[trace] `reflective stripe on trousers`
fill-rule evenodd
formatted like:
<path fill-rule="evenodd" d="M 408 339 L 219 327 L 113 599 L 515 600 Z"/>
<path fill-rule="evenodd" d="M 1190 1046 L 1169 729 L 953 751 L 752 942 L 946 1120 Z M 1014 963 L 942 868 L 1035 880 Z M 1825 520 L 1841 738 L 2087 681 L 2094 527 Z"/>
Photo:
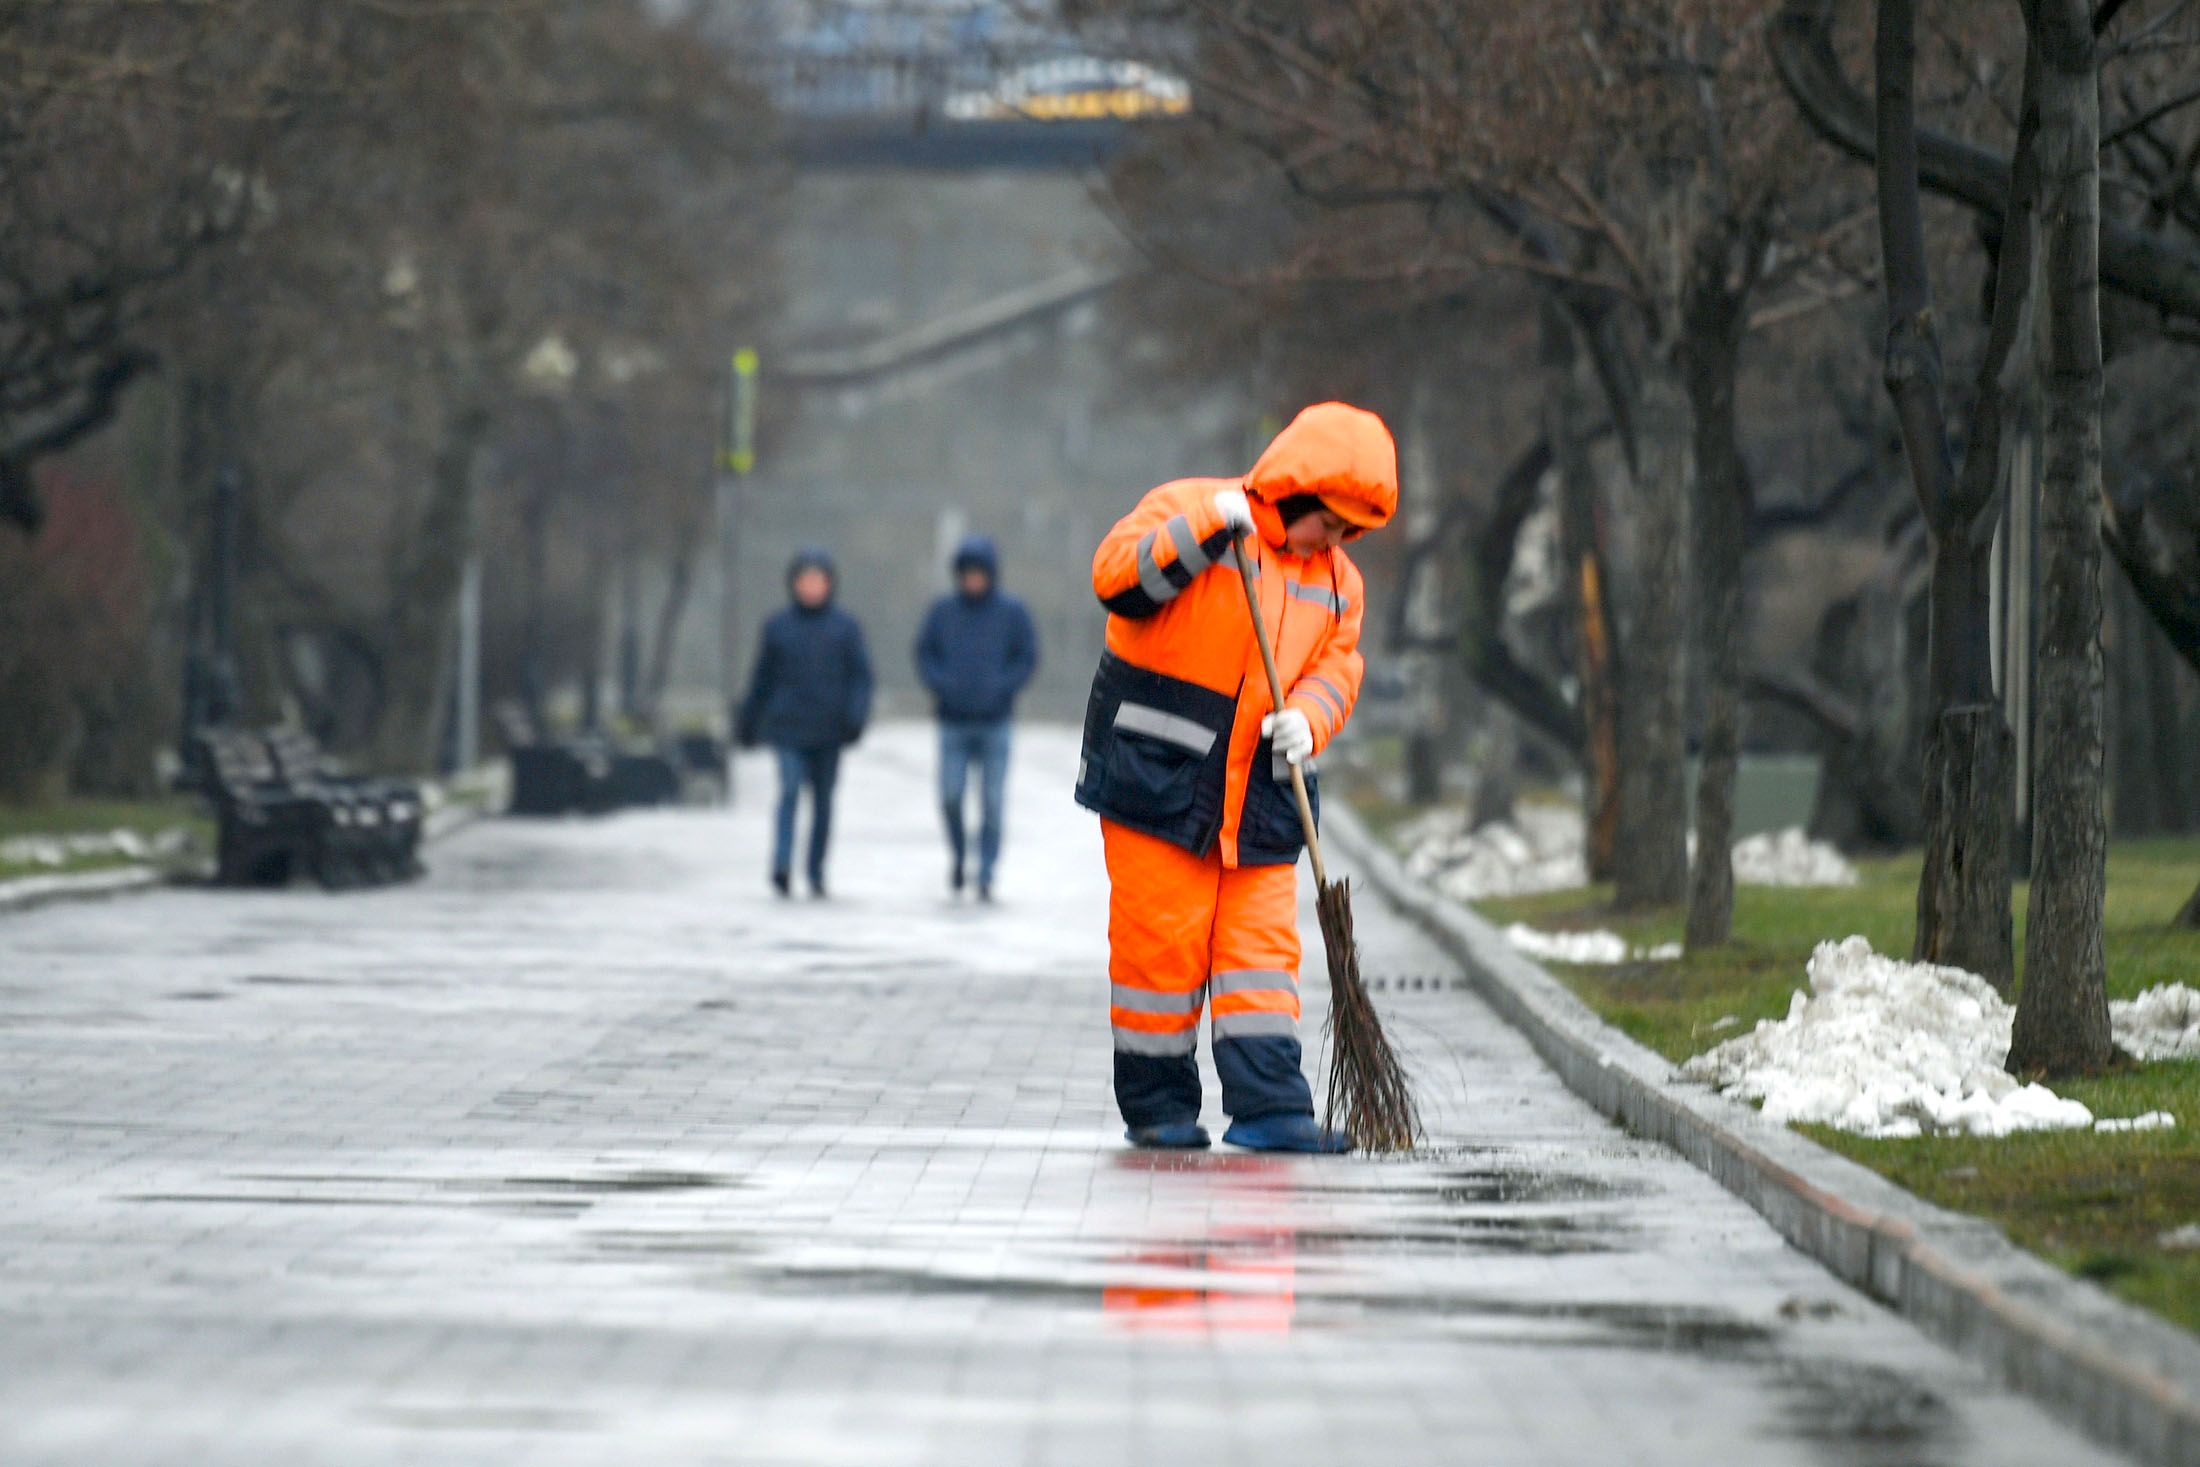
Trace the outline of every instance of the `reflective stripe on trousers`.
<path fill-rule="evenodd" d="M 1238 1117 L 1311 1110 L 1311 1097 L 1300 1070 L 1298 969 L 1300 956 L 1296 868 L 1278 865 L 1225 869 L 1218 855 L 1194 856 L 1175 845 L 1102 820 L 1111 891 L 1109 928 L 1111 999 L 1118 1101 L 1132 1126 L 1196 1118 L 1200 1103 L 1195 1055 L 1201 1010 L 1211 1006 L 1215 1057 L 1226 1111 Z"/>

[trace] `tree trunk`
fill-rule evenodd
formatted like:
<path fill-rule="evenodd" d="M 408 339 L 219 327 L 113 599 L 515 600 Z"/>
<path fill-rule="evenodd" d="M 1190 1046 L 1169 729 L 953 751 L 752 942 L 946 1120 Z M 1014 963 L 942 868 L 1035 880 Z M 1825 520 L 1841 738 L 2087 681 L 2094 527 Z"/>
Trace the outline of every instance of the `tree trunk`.
<path fill-rule="evenodd" d="M 1698 240 L 1687 314 L 1684 359 L 1695 430 L 1694 569 L 1698 594 L 1696 643 L 1703 660 L 1703 720 L 1694 823 L 1697 841 L 1689 890 L 1685 943 L 1690 951 L 1722 945 L 1731 939 L 1734 891 L 1732 853 L 1742 709 L 1745 536 L 1753 494 L 1738 440 L 1735 393 L 1747 293 L 1729 285 L 1727 232 L 1722 228 Z"/>
<path fill-rule="evenodd" d="M 2008 775 L 1992 678 L 1989 581 L 1991 529 L 2001 501 L 2000 449 L 2007 366 L 2015 354 L 2031 270 L 2031 201 L 2035 68 L 2027 67 L 2025 112 L 2020 127 L 1973 430 L 1960 476 L 1952 453 L 1940 390 L 1942 362 L 1934 321 L 1920 193 L 1915 93 L 1915 0 L 1881 0 L 1875 41 L 1877 66 L 1876 175 L 1888 323 L 1884 370 L 1912 480 L 1932 541 L 1927 710 L 1928 774 L 1923 805 L 1927 859 L 1919 884 L 1916 954 L 1964 955 L 1989 967 L 1972 969 L 2000 987 L 2010 982 L 2007 939 L 1981 937 L 1990 927 L 2009 924 Z"/>
<path fill-rule="evenodd" d="M 1445 694 L 1452 672 L 1451 659 L 1433 651 L 1407 651 L 1401 656 L 1407 689 L 1403 759 L 1404 796 L 1409 805 L 1426 808 L 1442 798 L 1444 756 L 1453 740 L 1452 715 Z M 1415 376 L 1411 397 L 1411 429 L 1400 466 L 1405 481 L 1417 490 L 1407 498 L 1403 527 L 1408 540 L 1433 550 L 1440 545 L 1446 521 L 1457 513 L 1453 488 L 1438 469 L 1436 455 L 1440 393 L 1433 373 L 1425 371 Z M 1438 644 L 1445 613 L 1445 573 L 1450 560 L 1439 552 L 1418 557 L 1418 576 L 1407 576 L 1400 588 L 1396 626 L 1415 638 Z"/>
<path fill-rule="evenodd" d="M 659 610 L 650 643 L 637 716 L 653 728 L 659 727 L 680 631 L 694 584 L 700 527 L 693 527 L 681 536 L 675 548 L 665 596 Z"/>
<path fill-rule="evenodd" d="M 1643 470 L 1639 484 L 1635 610 L 1622 677 L 1620 811 L 1616 847 L 1616 903 L 1621 910 L 1677 905 L 1686 899 L 1688 885 L 1685 720 L 1685 635 L 1689 586 L 1687 560 L 1691 439 L 1688 403 L 1669 351 L 1654 354 L 1644 373 L 1638 414 Z"/>
<path fill-rule="evenodd" d="M 602 534 L 591 536 L 583 561 L 588 612 L 583 621 L 581 726 L 588 733 L 601 733 L 604 724 L 605 650 L 611 629 L 612 559 Z"/>
<path fill-rule="evenodd" d="M 548 491 L 538 488 L 525 502 L 521 515 L 523 550 L 524 603 L 519 666 L 520 699 L 529 720 L 539 736 L 548 732 L 547 703 L 547 598 L 549 522 L 553 505 Z"/>
<path fill-rule="evenodd" d="M 1913 959 L 1966 969 L 2007 994 L 2015 980 L 2012 922 L 2012 769 L 2014 742 L 1999 702 L 1977 686 L 1974 658 L 1991 655 L 1978 649 L 1989 641 L 1990 549 L 1952 537 L 1935 542 L 1930 596 L 1935 699 L 1926 729 L 1921 810 L 1925 854 L 1917 895 Z M 1943 650 L 1951 644 L 1971 650 L 1954 660 Z"/>
<path fill-rule="evenodd" d="M 1494 710 L 1485 721 L 1482 756 L 1478 762 L 1469 818 L 1470 828 L 1477 829 L 1495 822 L 1513 823 L 1515 816 L 1519 782 L 1519 735 L 1509 715 L 1502 710 Z"/>
<path fill-rule="evenodd" d="M 2010 910 L 2007 799 L 2012 740 L 1998 707 L 1978 704 L 1943 714 L 1929 730 L 1925 754 L 1926 846 L 1918 896 L 1919 920 L 1913 960 L 1960 968 L 1984 977 L 2005 995 L 2014 983 Z"/>
<path fill-rule="evenodd" d="M 640 551 L 631 534 L 621 556 L 620 567 L 617 665 L 618 711 L 621 718 L 631 721 L 639 718 L 641 694 L 641 630 Z"/>
<path fill-rule="evenodd" d="M 2160 782 L 2166 768 L 2156 756 L 2156 743 L 2173 733 L 2174 723 L 2157 731 L 2154 720 L 2156 706 L 2149 683 L 2157 671 L 2151 660 L 2153 629 L 2123 576 L 2111 579 L 2109 628 L 2111 661 L 2107 683 L 2111 830 L 2117 839 L 2139 838 L 2175 828 L 2181 815 L 2181 799 L 2172 803 Z"/>
<path fill-rule="evenodd" d="M 2114 1056 L 2106 997 L 2103 919 L 2106 841 L 2103 796 L 2101 599 L 2102 363 L 2099 310 L 2099 70 L 2089 7 L 2078 0 L 2027 0 L 2026 15 L 2039 78 L 2040 217 L 2046 266 L 2043 371 L 2046 414 L 2040 515 L 2041 591 L 2038 649 L 2038 751 L 2034 781 L 2034 866 L 2026 939 L 2026 969 L 2008 1062 L 2012 1072 L 2066 1074 L 2098 1069 Z"/>
<path fill-rule="evenodd" d="M 2166 638 L 2133 594 L 2126 602 L 2140 613 L 2132 619 L 2140 660 L 2140 688 L 2145 698 L 2143 717 L 2151 736 L 2151 752 L 2154 769 L 2151 783 L 2160 814 L 2157 826 L 2166 833 L 2186 834 L 2195 826 L 2195 772 L 2187 766 L 2191 751 L 2200 744 L 2181 704 L 2179 682 L 2189 676 L 2177 659 Z"/>
<path fill-rule="evenodd" d="M 458 592 L 474 537 L 475 466 L 490 426 L 490 412 L 480 394 L 464 381 L 446 386 L 446 416 L 429 475 L 429 498 L 419 522 L 407 536 L 393 581 L 384 643 L 386 676 L 373 744 L 380 767 L 395 771 L 422 771 L 433 768 L 451 650 L 451 630 Z"/>
<path fill-rule="evenodd" d="M 1574 329 L 1560 303 L 1546 296 L 1542 311 L 1546 397 L 1546 438 L 1552 447 L 1557 475 L 1560 551 L 1565 572 L 1572 651 L 1584 737 L 1582 755 L 1589 877 L 1596 882 L 1615 877 L 1620 785 L 1616 640 L 1612 621 L 1601 497 L 1590 441 L 1592 409 Z"/>

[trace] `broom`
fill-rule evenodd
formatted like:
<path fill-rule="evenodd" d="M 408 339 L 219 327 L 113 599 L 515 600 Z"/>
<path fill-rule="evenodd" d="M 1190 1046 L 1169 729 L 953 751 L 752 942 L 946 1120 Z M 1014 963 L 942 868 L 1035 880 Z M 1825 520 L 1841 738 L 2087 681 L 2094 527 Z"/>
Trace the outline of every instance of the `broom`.
<path fill-rule="evenodd" d="M 1332 984 L 1332 1002 L 1326 1029 L 1332 1047 L 1324 1126 L 1342 1131 L 1355 1148 L 1370 1151 L 1410 1150 L 1422 1132 L 1418 1112 L 1403 1065 L 1389 1043 L 1362 979 L 1354 934 L 1348 879 L 1333 884 L 1327 880 L 1312 808 L 1301 768 L 1289 765 L 1291 782 L 1317 887 L 1317 908 Z M 1284 709 L 1284 689 L 1260 610 L 1256 582 L 1241 541 L 1232 546 L 1275 708 Z"/>

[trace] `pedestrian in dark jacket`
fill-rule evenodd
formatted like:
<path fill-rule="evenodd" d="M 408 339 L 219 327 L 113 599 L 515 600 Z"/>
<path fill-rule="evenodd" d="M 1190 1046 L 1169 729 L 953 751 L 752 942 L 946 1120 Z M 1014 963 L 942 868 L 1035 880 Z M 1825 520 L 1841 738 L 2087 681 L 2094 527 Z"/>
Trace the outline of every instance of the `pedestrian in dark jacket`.
<path fill-rule="evenodd" d="M 1033 622 L 1022 601 L 998 589 L 998 555 L 990 538 L 973 535 L 963 542 L 952 561 L 956 590 L 932 604 L 914 648 L 919 675 L 935 700 L 940 729 L 940 795 L 951 854 L 950 889 L 960 893 L 965 883 L 966 846 L 964 808 L 969 768 L 975 762 L 980 769 L 981 821 L 976 879 L 979 899 L 990 901 L 1000 847 L 1014 700 L 1036 670 L 1039 649 Z"/>
<path fill-rule="evenodd" d="M 823 897 L 834 788 L 841 749 L 859 739 L 869 716 L 873 684 L 863 633 L 857 621 L 833 604 L 836 571 L 830 556 L 821 549 L 803 548 L 787 570 L 790 604 L 770 618 L 763 628 L 751 685 L 735 719 L 738 739 L 746 748 L 768 743 L 777 755 L 779 778 L 771 881 L 781 896 L 789 892 L 798 799 L 805 784 L 811 793 L 811 822 L 806 871 L 812 894 Z"/>

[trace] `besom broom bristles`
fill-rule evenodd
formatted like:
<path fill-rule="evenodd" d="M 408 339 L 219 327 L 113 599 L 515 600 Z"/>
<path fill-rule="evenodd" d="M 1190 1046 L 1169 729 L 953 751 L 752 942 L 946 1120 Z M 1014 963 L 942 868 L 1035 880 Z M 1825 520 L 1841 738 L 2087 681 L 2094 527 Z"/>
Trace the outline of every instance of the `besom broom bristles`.
<path fill-rule="evenodd" d="M 1331 1050 L 1324 1125 L 1342 1130 L 1356 1148 L 1372 1151 L 1398 1151 L 1411 1149 L 1422 1135 L 1418 1111 L 1404 1067 L 1389 1042 L 1360 974 L 1347 879 L 1329 884 L 1318 879 L 1317 909 L 1331 977 L 1332 997 L 1327 1029 Z"/>
<path fill-rule="evenodd" d="M 1331 1050 L 1324 1125 L 1343 1132 L 1355 1148 L 1372 1151 L 1410 1150 L 1422 1132 L 1407 1073 L 1387 1039 L 1362 978 L 1354 934 L 1348 881 L 1328 881 L 1303 773 L 1292 764 L 1291 781 L 1317 886 L 1317 911 L 1331 978 L 1332 1000 L 1327 1028 Z M 1240 541 L 1232 547 L 1275 708 L 1284 707 L 1284 692 L 1265 624 L 1260 615 L 1257 585 Z"/>

